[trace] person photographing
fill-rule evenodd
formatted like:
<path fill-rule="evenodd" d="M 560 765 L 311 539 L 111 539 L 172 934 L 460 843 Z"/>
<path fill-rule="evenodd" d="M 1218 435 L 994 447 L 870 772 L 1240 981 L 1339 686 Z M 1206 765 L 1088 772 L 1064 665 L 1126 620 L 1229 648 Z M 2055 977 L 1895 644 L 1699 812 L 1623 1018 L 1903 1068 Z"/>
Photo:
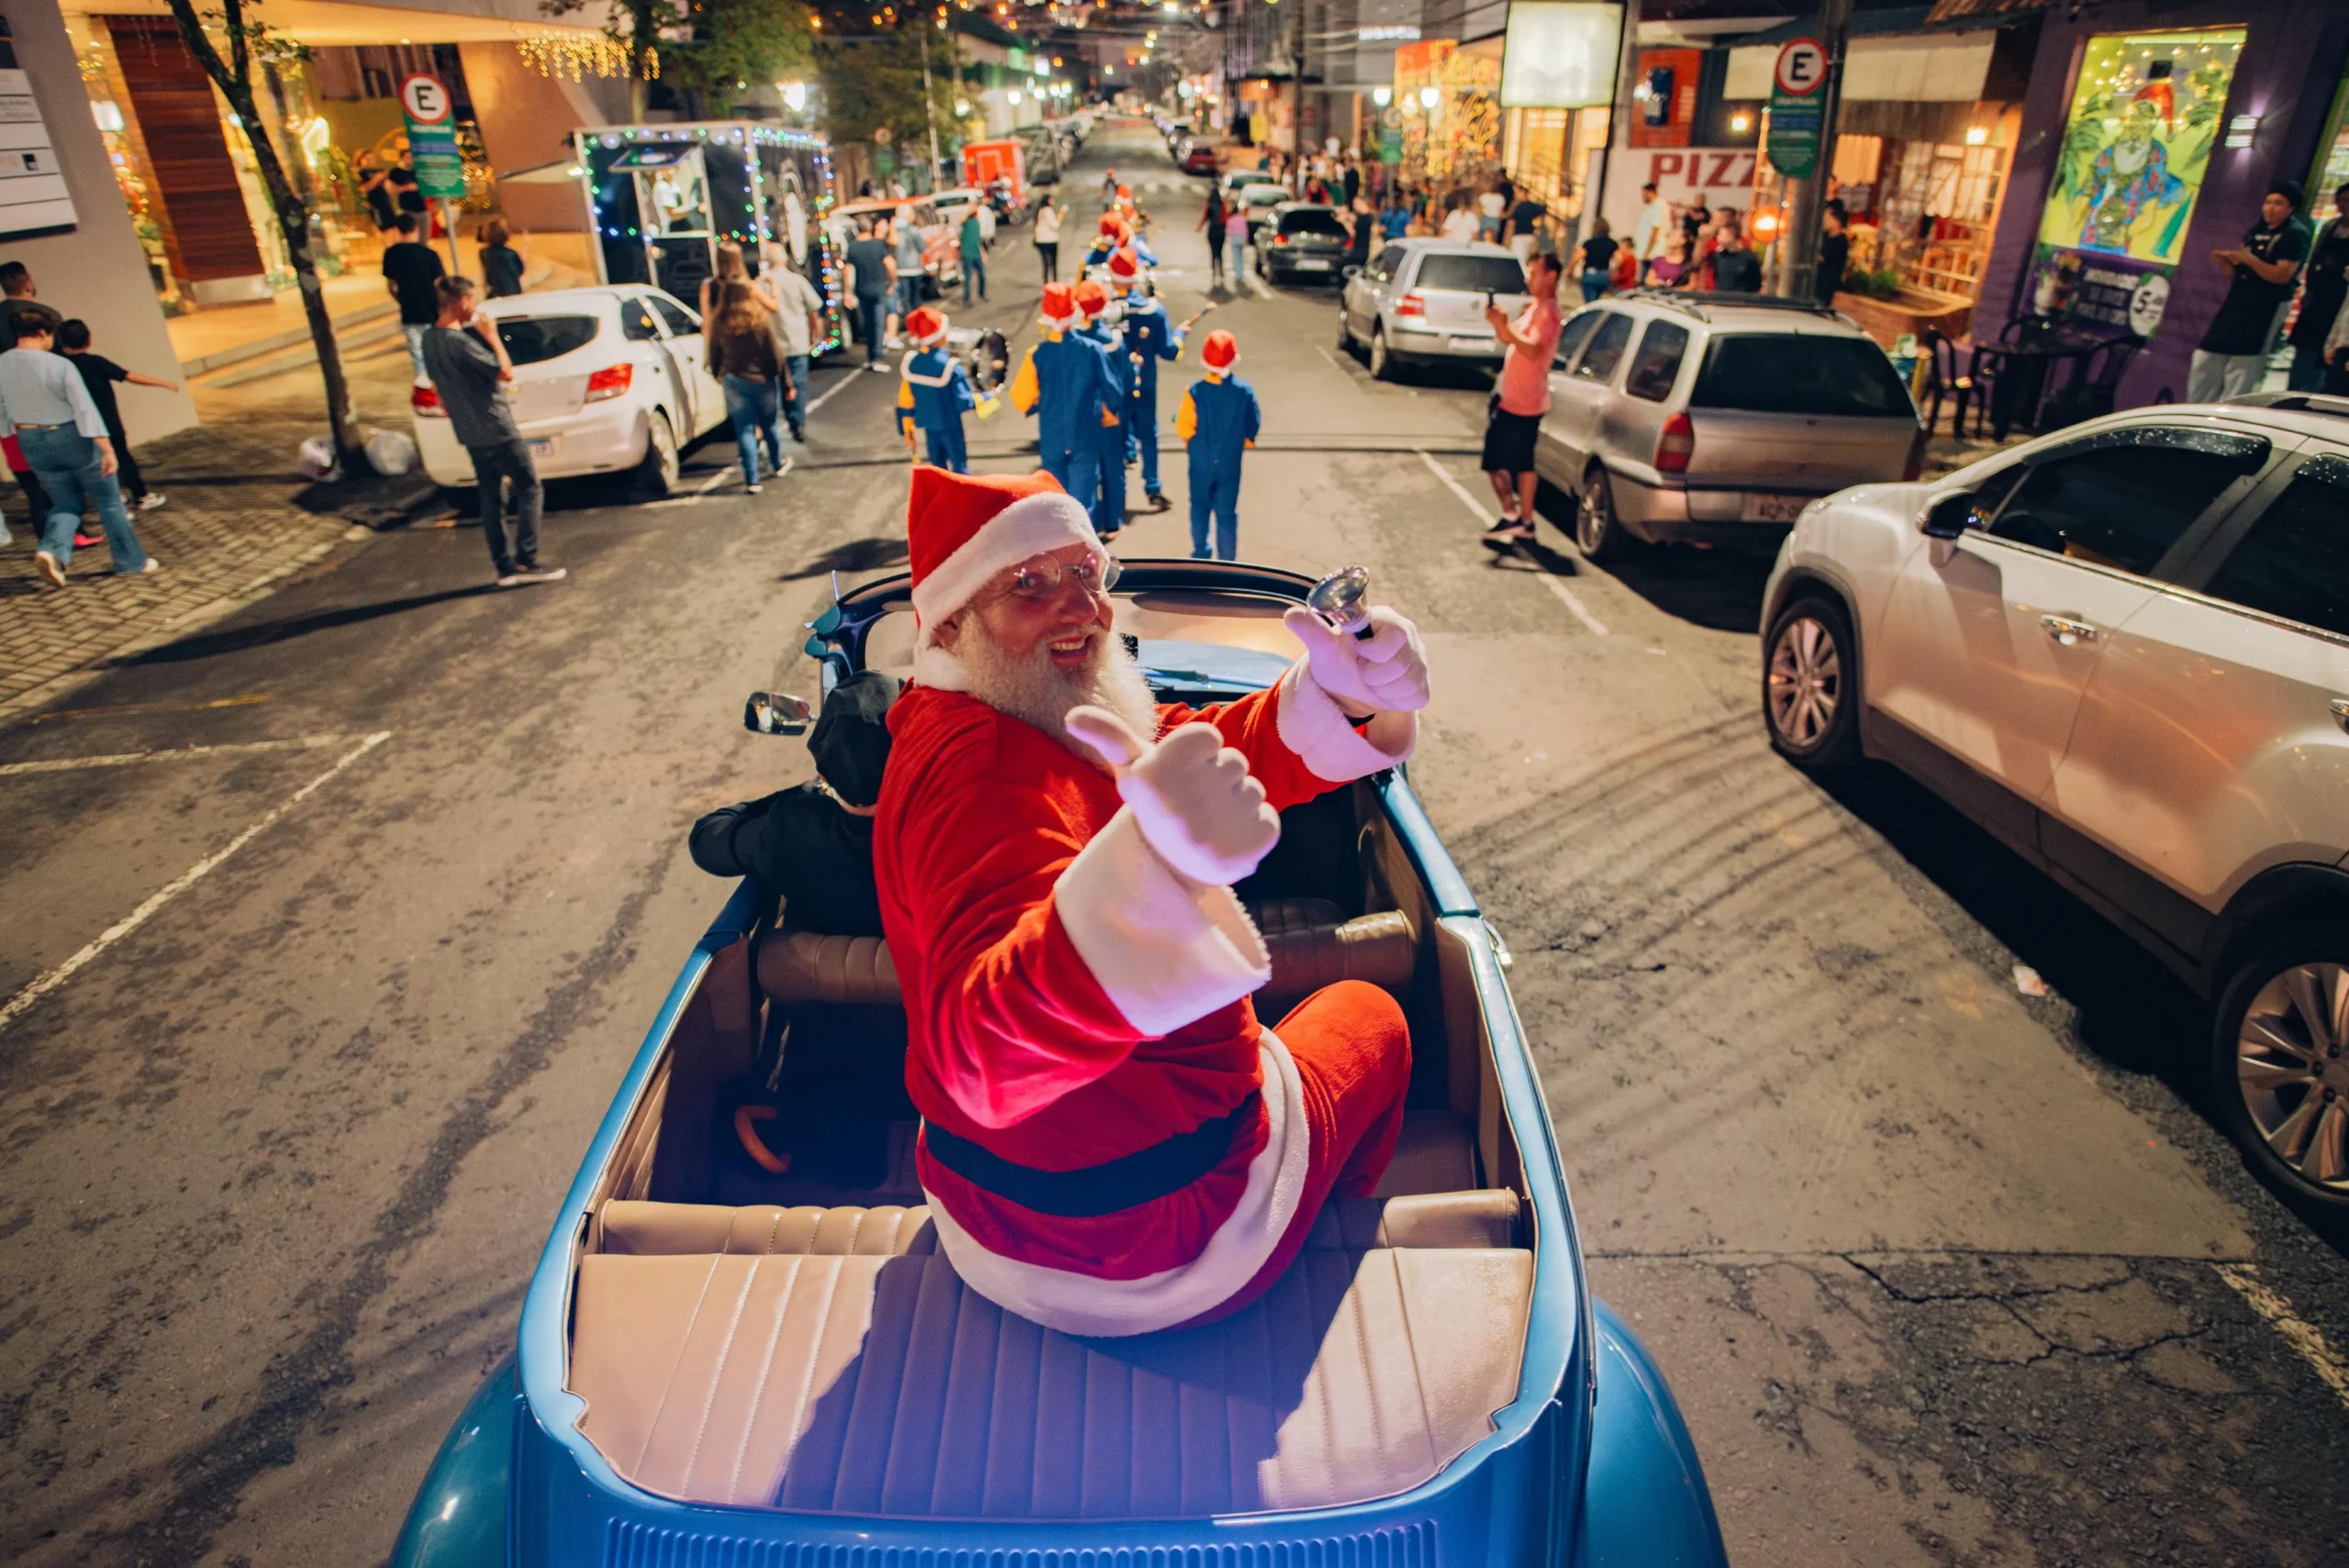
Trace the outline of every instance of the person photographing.
<path fill-rule="evenodd" d="M 514 379 L 513 365 L 491 319 L 475 309 L 473 280 L 459 275 L 443 275 L 434 284 L 439 314 L 425 332 L 419 350 L 426 373 L 460 443 L 465 447 L 476 477 L 482 525 L 500 588 L 559 581 L 567 575 L 565 569 L 542 567 L 538 562 L 538 530 L 544 492 L 511 409 L 506 388 Z M 510 545 L 505 519 L 505 484 L 510 480 L 514 488 L 516 517 Z"/>

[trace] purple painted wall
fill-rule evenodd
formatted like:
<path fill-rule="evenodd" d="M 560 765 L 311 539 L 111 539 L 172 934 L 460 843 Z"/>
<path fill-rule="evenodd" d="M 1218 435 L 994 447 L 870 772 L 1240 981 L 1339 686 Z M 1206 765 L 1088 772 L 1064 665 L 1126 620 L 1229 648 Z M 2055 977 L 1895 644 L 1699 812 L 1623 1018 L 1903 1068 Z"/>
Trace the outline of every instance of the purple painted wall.
<path fill-rule="evenodd" d="M 2032 68 L 2010 180 L 1976 314 L 1975 333 L 1987 339 L 2028 306 L 2027 292 L 2036 239 L 2069 104 L 2081 44 L 2099 34 L 2243 26 L 2246 37 L 2225 114 L 2262 116 L 2254 144 L 2243 150 L 2215 149 L 2183 244 L 2163 325 L 2121 383 L 2120 406 L 2147 405 L 2165 385 L 2182 397 L 2190 354 L 2227 290 L 2228 280 L 2209 259 L 2211 250 L 2234 245 L 2254 222 L 2269 180 L 2304 178 L 2349 54 L 2349 8 L 2305 0 L 2238 0 L 2235 4 L 2179 5 L 2174 0 L 2130 0 L 2079 14 L 2048 12 Z M 2330 200 L 2310 193 L 2315 211 L 2330 214 Z"/>

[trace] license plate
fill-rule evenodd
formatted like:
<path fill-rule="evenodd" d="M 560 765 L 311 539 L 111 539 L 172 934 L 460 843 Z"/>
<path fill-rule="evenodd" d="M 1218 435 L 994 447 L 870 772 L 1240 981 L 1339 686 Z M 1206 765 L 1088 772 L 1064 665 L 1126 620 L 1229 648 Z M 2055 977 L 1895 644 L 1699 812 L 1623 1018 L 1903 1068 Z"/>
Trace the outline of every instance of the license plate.
<path fill-rule="evenodd" d="M 1743 497 L 1741 516 L 1742 520 L 1760 522 L 1794 522 L 1811 498 L 1800 495 L 1749 495 Z"/>
<path fill-rule="evenodd" d="M 1300 271 L 1328 271 L 1330 263 L 1326 260 L 1300 258 L 1293 262 L 1295 269 Z"/>
<path fill-rule="evenodd" d="M 526 441 L 527 450 L 532 457 L 543 457 L 551 454 L 554 448 L 555 442 L 551 437 L 542 439 L 532 439 Z"/>

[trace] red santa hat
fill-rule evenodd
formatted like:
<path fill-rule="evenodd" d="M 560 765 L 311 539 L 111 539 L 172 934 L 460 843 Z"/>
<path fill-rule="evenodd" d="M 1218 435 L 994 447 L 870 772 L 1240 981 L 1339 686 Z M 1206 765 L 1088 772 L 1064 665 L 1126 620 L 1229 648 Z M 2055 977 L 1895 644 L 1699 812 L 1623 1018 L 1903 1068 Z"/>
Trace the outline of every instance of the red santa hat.
<path fill-rule="evenodd" d="M 1087 279 L 1077 284 L 1071 289 L 1072 298 L 1088 320 L 1098 317 L 1108 307 L 1110 299 L 1108 291 L 1097 281 Z"/>
<path fill-rule="evenodd" d="M 1040 319 L 1043 325 L 1054 330 L 1064 332 L 1081 324 L 1083 312 L 1074 300 L 1072 285 L 1052 284 L 1045 286 L 1042 295 Z"/>
<path fill-rule="evenodd" d="M 1230 331 L 1219 328 L 1207 334 L 1201 348 L 1202 361 L 1208 370 L 1220 375 L 1228 374 L 1239 357 L 1236 340 Z"/>
<path fill-rule="evenodd" d="M 1130 186 L 1124 183 L 1120 183 L 1116 186 L 1116 195 L 1119 198 L 1130 198 L 1131 192 Z"/>
<path fill-rule="evenodd" d="M 948 335 L 949 322 L 945 314 L 931 306 L 924 306 L 917 308 L 905 317 L 904 326 L 907 334 L 916 344 L 927 347 L 943 341 Z"/>
<path fill-rule="evenodd" d="M 1111 279 L 1120 286 L 1130 287 L 1138 284 L 1142 276 L 1142 268 L 1137 253 L 1130 247 L 1121 247 L 1111 254 L 1107 264 Z"/>
<path fill-rule="evenodd" d="M 1118 238 L 1122 240 L 1128 231 L 1126 222 L 1115 212 L 1104 213 L 1099 224 L 1099 232 L 1102 236 Z"/>
<path fill-rule="evenodd" d="M 907 520 L 913 603 L 928 646 L 929 629 L 961 608 L 996 574 L 1041 553 L 1076 544 L 1102 550 L 1086 511 L 1050 473 L 963 475 L 924 464 L 913 468 Z"/>

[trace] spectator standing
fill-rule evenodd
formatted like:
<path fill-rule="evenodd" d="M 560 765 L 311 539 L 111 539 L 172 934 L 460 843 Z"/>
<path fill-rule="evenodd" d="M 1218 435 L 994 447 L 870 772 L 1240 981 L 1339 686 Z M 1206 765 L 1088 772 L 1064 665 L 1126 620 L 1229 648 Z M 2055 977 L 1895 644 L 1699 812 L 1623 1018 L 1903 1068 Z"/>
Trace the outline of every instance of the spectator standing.
<path fill-rule="evenodd" d="M 439 306 L 434 323 L 424 332 L 421 351 L 429 378 L 460 442 L 467 450 L 476 479 L 481 523 L 500 588 L 562 580 L 566 569 L 543 567 L 538 562 L 538 533 L 544 492 L 513 416 L 505 388 L 514 377 L 512 363 L 489 318 L 475 309 L 472 279 L 447 274 L 433 284 Z M 516 519 L 510 544 L 506 522 L 505 484 L 514 485 Z"/>
<path fill-rule="evenodd" d="M 1412 220 L 1411 209 L 1398 183 L 1389 187 L 1379 215 L 1379 225 L 1382 237 L 1390 241 L 1403 238 L 1409 230 Z"/>
<path fill-rule="evenodd" d="M 38 303 L 36 285 L 28 267 L 20 261 L 10 261 L 0 264 L 0 351 L 14 345 L 17 319 L 21 313 L 28 311 L 49 316 L 57 314 Z"/>
<path fill-rule="evenodd" d="M 1650 285 L 1666 288 L 1685 288 L 1689 283 L 1688 256 L 1690 242 L 1685 229 L 1675 226 L 1664 234 L 1663 253 L 1650 263 L 1646 271 Z"/>
<path fill-rule="evenodd" d="M 1497 183 L 1478 194 L 1475 200 L 1478 223 L 1477 237 L 1489 242 L 1498 242 L 1508 205 L 1508 200 Z"/>
<path fill-rule="evenodd" d="M 104 420 L 82 376 L 64 357 L 51 351 L 60 320 L 54 312 L 38 307 L 13 313 L 16 344 L 0 356 L 0 433 L 15 437 L 49 501 L 35 554 L 36 570 L 53 586 L 64 587 L 79 520 L 86 506 L 97 509 L 116 575 L 139 574 L 160 571 L 160 564 L 146 554 L 133 528 L 116 477 L 118 461 Z"/>
<path fill-rule="evenodd" d="M 764 279 L 753 280 L 750 274 L 744 251 L 739 243 L 725 240 L 715 249 L 715 275 L 701 282 L 697 304 L 704 324 L 704 339 L 710 339 L 710 320 L 720 306 L 723 285 L 737 281 L 750 285 L 757 305 L 771 313 L 780 313 L 781 304 Z"/>
<path fill-rule="evenodd" d="M 504 218 L 492 218 L 481 228 L 480 261 L 487 297 L 494 299 L 519 295 L 523 291 L 523 276 L 528 256 L 511 244 L 511 228 Z"/>
<path fill-rule="evenodd" d="M 0 352 L 14 345 L 16 335 L 15 323 L 19 311 L 47 312 L 47 308 L 37 304 L 35 285 L 28 266 L 14 260 L 0 263 Z M 0 442 L 13 477 L 27 495 L 28 528 L 37 539 L 44 528 L 49 510 L 48 497 L 13 435 Z M 9 542 L 5 521 L 0 518 L 0 543 Z"/>
<path fill-rule="evenodd" d="M 1593 217 L 1591 233 L 1577 249 L 1575 270 L 1584 303 L 1595 300 L 1608 290 L 1619 242 L 1612 238 L 1610 226 L 1603 215 Z"/>
<path fill-rule="evenodd" d="M 900 324 L 922 301 L 927 273 L 927 248 L 924 234 L 915 221 L 911 206 L 901 206 L 895 213 L 893 248 L 896 290 L 896 314 Z M 900 345 L 899 328 L 892 328 L 888 346 L 893 350 Z"/>
<path fill-rule="evenodd" d="M 92 350 L 93 336 L 88 326 L 78 318 L 64 321 L 56 332 L 56 345 L 80 373 L 93 402 L 99 411 L 117 458 L 118 480 L 129 504 L 143 511 L 164 506 L 168 497 L 148 489 L 129 447 L 113 387 L 118 383 L 178 392 L 180 384 L 132 372 Z M 97 541 L 94 538 L 77 537 L 76 545 L 84 548 Z"/>
<path fill-rule="evenodd" d="M 774 322 L 784 355 L 784 369 L 790 386 L 782 405 L 795 441 L 804 441 L 808 378 L 812 354 L 825 337 L 824 301 L 812 284 L 786 262 L 779 246 L 770 244 L 769 260 L 761 278 L 779 305 Z"/>
<path fill-rule="evenodd" d="M 433 326 L 441 310 L 434 287 L 445 272 L 438 254 L 417 239 L 417 223 L 415 215 L 402 211 L 395 217 L 394 230 L 399 238 L 384 250 L 381 264 L 388 293 L 397 302 L 402 329 L 410 351 L 414 379 L 420 384 L 429 379 L 422 347 L 425 333 Z"/>
<path fill-rule="evenodd" d="M 885 374 L 887 368 L 882 361 L 885 325 L 890 316 L 890 300 L 896 290 L 896 265 L 885 234 L 885 225 L 876 229 L 860 220 L 856 238 L 847 247 L 846 258 L 852 269 L 861 328 L 867 350 L 867 371 Z"/>
<path fill-rule="evenodd" d="M 1639 281 L 1644 283 L 1647 266 L 1663 254 L 1663 239 L 1671 223 L 1671 205 L 1661 198 L 1656 185 L 1648 183 L 1641 188 L 1641 211 L 1635 225 L 1631 244 L 1634 257 L 1640 269 Z"/>
<path fill-rule="evenodd" d="M 1739 227 L 1726 223 L 1718 234 L 1712 261 L 1712 287 L 1722 292 L 1759 294 L 1762 286 L 1762 270 L 1759 259 L 1747 246 Z"/>
<path fill-rule="evenodd" d="M 1548 376 L 1562 321 L 1556 296 L 1561 274 L 1555 256 L 1536 253 L 1526 269 L 1531 301 L 1514 322 L 1497 306 L 1488 306 L 1485 317 L 1508 350 L 1488 411 L 1481 464 L 1501 502 L 1502 517 L 1486 531 L 1482 540 L 1491 549 L 1505 550 L 1533 536 L 1531 516 L 1538 481 L 1534 469 L 1534 450 L 1539 428 L 1550 405 Z"/>
<path fill-rule="evenodd" d="M 2327 371 L 2325 349 L 2349 291 L 2349 184 L 2334 192 L 2335 216 L 2314 237 L 2304 272 L 2299 309 L 2288 338 L 2295 349 L 2289 384 L 2294 391 L 2313 392 L 2322 388 Z"/>
<path fill-rule="evenodd" d="M 1350 207 L 1363 195 L 1362 172 L 1357 160 L 1353 153 L 1349 150 L 1343 161 L 1341 183 L 1345 203 Z"/>
<path fill-rule="evenodd" d="M 2232 276 L 2229 290 L 2191 358 L 2186 400 L 2199 404 L 2230 398 L 2257 390 L 2279 311 L 2290 295 L 2293 277 L 2309 249 L 2309 235 L 2295 215 L 2303 192 L 2295 182 L 2280 181 L 2271 184 L 2263 201 L 2259 221 L 2246 231 L 2241 247 L 2213 250 L 2212 261 Z"/>
<path fill-rule="evenodd" d="M 1480 217 L 1470 206 L 1467 195 L 1464 191 L 1454 191 L 1448 199 L 1446 214 L 1438 231 L 1442 239 L 1467 243 L 1476 239 L 1481 232 Z"/>
<path fill-rule="evenodd" d="M 977 297 L 982 302 L 987 298 L 983 229 L 974 203 L 965 213 L 959 228 L 958 239 L 963 283 L 963 304 L 972 304 L 974 279 Z"/>
<path fill-rule="evenodd" d="M 1349 243 L 1342 265 L 1356 269 L 1368 265 L 1376 227 L 1376 217 L 1368 202 L 1357 198 L 1348 204 L 1346 221 L 1348 225 Z"/>
<path fill-rule="evenodd" d="M 1057 261 L 1063 211 L 1050 194 L 1043 196 L 1034 214 L 1032 241 L 1039 254 L 1042 284 L 1048 285 L 1058 282 Z"/>
<path fill-rule="evenodd" d="M 1850 242 L 1845 212 L 1840 200 L 1831 200 L 1825 205 L 1822 214 L 1822 232 L 1813 280 L 1815 296 L 1821 305 L 1831 305 L 1849 264 Z"/>
<path fill-rule="evenodd" d="M 1542 204 L 1532 199 L 1530 192 L 1522 195 L 1510 208 L 1507 217 L 1505 242 L 1521 263 L 1529 260 L 1533 251 L 1539 229 L 1547 213 Z"/>
<path fill-rule="evenodd" d="M 793 462 L 782 450 L 780 407 L 790 393 L 774 314 L 766 309 L 747 280 L 730 280 L 719 285 L 718 308 L 708 324 L 708 368 L 720 381 L 743 472 L 746 493 L 760 493 L 759 444 L 765 442 L 774 478 L 788 473 Z"/>
<path fill-rule="evenodd" d="M 1237 277 L 1246 265 L 1246 252 L 1250 236 L 1250 227 L 1244 202 L 1234 201 L 1229 205 L 1225 219 L 1225 249 L 1230 252 L 1227 264 L 1229 277 Z"/>
<path fill-rule="evenodd" d="M 1199 228 L 1204 231 L 1210 259 L 1210 284 L 1220 284 L 1226 281 L 1224 251 L 1226 242 L 1225 223 L 1228 214 L 1223 192 L 1219 186 L 1211 186 L 1200 218 Z"/>

